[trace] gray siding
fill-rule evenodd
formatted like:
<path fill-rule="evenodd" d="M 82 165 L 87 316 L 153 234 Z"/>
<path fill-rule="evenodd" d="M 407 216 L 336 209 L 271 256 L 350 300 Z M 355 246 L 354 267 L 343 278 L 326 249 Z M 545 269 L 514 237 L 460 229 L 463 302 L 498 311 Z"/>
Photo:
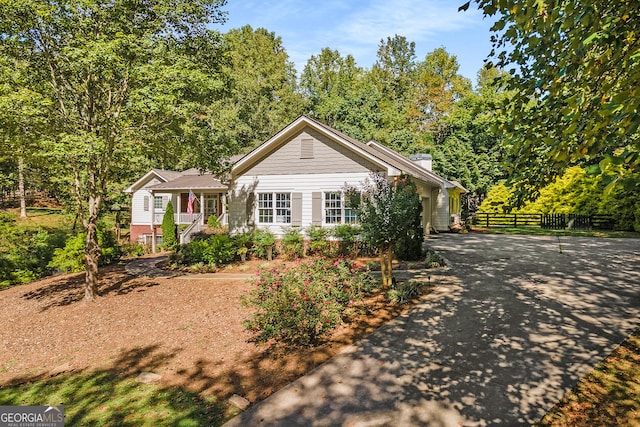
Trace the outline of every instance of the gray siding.
<path fill-rule="evenodd" d="M 308 127 L 295 136 L 287 140 L 283 144 L 242 174 L 251 176 L 293 174 L 322 174 L 339 172 L 344 173 L 356 173 L 379 170 L 379 168 L 337 143 Z M 306 146 L 303 154 L 302 140 L 308 140 L 313 138 L 313 147 Z M 313 158 L 300 158 L 311 155 Z M 308 144 L 309 140 L 304 142 Z"/>

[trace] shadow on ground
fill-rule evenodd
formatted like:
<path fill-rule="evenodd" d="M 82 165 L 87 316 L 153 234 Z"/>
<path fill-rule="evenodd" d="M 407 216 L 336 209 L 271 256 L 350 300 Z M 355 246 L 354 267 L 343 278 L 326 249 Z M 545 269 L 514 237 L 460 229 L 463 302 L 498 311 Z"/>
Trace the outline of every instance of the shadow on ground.
<path fill-rule="evenodd" d="M 78 274 L 74 275 L 66 275 L 57 279 L 53 279 L 53 283 L 28 292 L 23 295 L 23 299 L 45 302 L 41 310 L 44 311 L 54 307 L 66 306 L 81 301 L 84 297 L 84 274 Z M 112 294 L 120 295 L 124 295 L 134 291 L 143 291 L 151 287 L 159 285 L 158 281 L 153 281 L 143 278 L 139 278 L 124 272 L 115 265 L 114 268 L 106 267 L 100 269 L 100 274 L 98 286 L 98 291 L 101 296 Z"/>
<path fill-rule="evenodd" d="M 310 425 L 319 426 L 362 425 L 447 426 L 528 425 L 536 423 L 558 400 L 638 326 L 640 317 L 640 245 L 638 240 L 512 236 L 445 235 L 430 244 L 448 259 L 452 266 L 447 276 L 434 279 L 438 289 L 407 314 L 400 317 L 360 343 L 355 351 L 339 356 L 232 420 L 228 425 Z"/>
<path fill-rule="evenodd" d="M 24 385 L 3 387 L 3 391 L 0 397 L 0 405 L 65 405 L 65 424 L 70 425 L 98 426 L 175 425 L 185 426 L 194 425 L 219 426 L 224 418 L 230 416 L 226 403 L 204 398 L 201 394 L 180 387 L 164 388 L 154 385 L 137 383 L 134 378 L 142 371 L 153 371 L 168 360 L 176 356 L 177 352 L 162 352 L 153 346 L 123 351 L 109 368 L 95 371 L 65 373 L 45 380 L 41 378 L 23 378 L 15 380 Z"/>

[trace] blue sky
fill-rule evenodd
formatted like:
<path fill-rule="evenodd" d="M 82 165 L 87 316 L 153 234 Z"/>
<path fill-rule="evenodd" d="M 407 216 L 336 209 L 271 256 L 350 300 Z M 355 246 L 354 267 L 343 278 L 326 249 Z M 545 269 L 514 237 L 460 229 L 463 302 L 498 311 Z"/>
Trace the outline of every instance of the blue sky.
<path fill-rule="evenodd" d="M 461 74 L 475 82 L 477 73 L 491 49 L 490 34 L 491 21 L 484 19 L 481 13 L 472 6 L 465 12 L 456 11 L 465 0 L 326 0 L 322 1 L 284 0 L 259 1 L 255 0 L 229 0 L 223 10 L 228 11 L 227 23 L 216 26 L 219 31 L 223 32 L 249 24 L 254 28 L 263 27 L 281 37 L 285 48 L 290 58 L 295 64 L 299 75 L 310 56 L 317 54 L 325 47 L 338 50 L 342 56 L 353 55 L 359 67 L 370 68 L 375 63 L 377 50 L 380 40 L 398 34 L 416 43 L 416 58 L 422 61 L 426 54 L 439 47 L 445 47 L 450 54 L 457 56 Z"/>

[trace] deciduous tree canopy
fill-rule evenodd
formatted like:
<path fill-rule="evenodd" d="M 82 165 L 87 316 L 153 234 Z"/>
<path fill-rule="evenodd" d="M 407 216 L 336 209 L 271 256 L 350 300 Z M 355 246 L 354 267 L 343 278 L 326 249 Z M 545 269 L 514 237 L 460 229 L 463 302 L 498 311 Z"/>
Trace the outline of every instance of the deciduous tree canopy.
<path fill-rule="evenodd" d="M 514 97 L 505 106 L 503 128 L 511 142 L 511 155 L 508 172 L 517 184 L 516 197 L 519 201 L 536 196 L 538 190 L 571 164 L 592 165 L 592 172 L 601 172 L 609 182 L 621 181 L 628 186 L 639 188 L 640 138 L 638 132 L 640 120 L 640 2 L 624 0 L 573 0 L 553 1 L 527 0 L 476 0 L 478 6 L 486 16 L 496 17 L 491 58 L 497 67 L 507 69 L 512 74 L 507 86 L 514 90 Z M 467 2 L 460 9 L 467 9 L 471 2 Z"/>
<path fill-rule="evenodd" d="M 127 162 L 128 157 L 145 150 L 171 150 L 175 143 L 196 140 L 204 127 L 198 121 L 200 106 L 211 103 L 220 87 L 216 74 L 218 37 L 206 28 L 208 23 L 221 19 L 218 12 L 219 2 L 212 0 L 155 0 L 144 2 L 122 0 L 106 1 L 96 0 L 88 1 L 68 0 L 52 2 L 44 1 L 12 0 L 0 2 L 0 55 L 3 63 L 22 61 L 31 89 L 39 92 L 36 97 L 50 100 L 51 107 L 40 115 L 47 120 L 46 139 L 51 160 L 65 165 L 77 208 L 86 232 L 85 258 L 86 266 L 85 299 L 92 300 L 97 293 L 97 271 L 100 252 L 97 236 L 97 223 L 112 170 Z M 18 117 L 22 111 L 12 109 L 10 113 Z"/>

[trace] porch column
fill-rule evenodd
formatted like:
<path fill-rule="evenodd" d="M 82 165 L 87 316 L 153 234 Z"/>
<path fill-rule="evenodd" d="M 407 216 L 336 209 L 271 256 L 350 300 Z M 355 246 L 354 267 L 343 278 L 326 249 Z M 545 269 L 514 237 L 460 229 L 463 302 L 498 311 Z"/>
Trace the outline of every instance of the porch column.
<path fill-rule="evenodd" d="M 156 253 L 157 249 L 156 238 L 155 215 L 155 199 L 153 190 L 150 190 L 151 197 L 150 200 L 151 221 L 152 239 L 152 253 Z"/>
<path fill-rule="evenodd" d="M 182 207 L 181 200 L 181 193 L 178 193 L 177 196 L 177 206 L 175 210 L 173 211 L 177 212 L 177 215 L 176 224 L 180 224 L 181 212 L 181 205 Z"/>
<path fill-rule="evenodd" d="M 201 221 L 200 219 L 201 224 L 207 223 L 204 217 L 205 209 L 205 205 L 204 194 L 202 191 L 200 194 L 200 205 Z"/>
<path fill-rule="evenodd" d="M 221 197 L 220 198 L 221 202 L 221 206 L 222 224 L 220 225 L 226 225 L 226 204 L 227 202 L 226 197 L 226 193 L 221 193 Z"/>

